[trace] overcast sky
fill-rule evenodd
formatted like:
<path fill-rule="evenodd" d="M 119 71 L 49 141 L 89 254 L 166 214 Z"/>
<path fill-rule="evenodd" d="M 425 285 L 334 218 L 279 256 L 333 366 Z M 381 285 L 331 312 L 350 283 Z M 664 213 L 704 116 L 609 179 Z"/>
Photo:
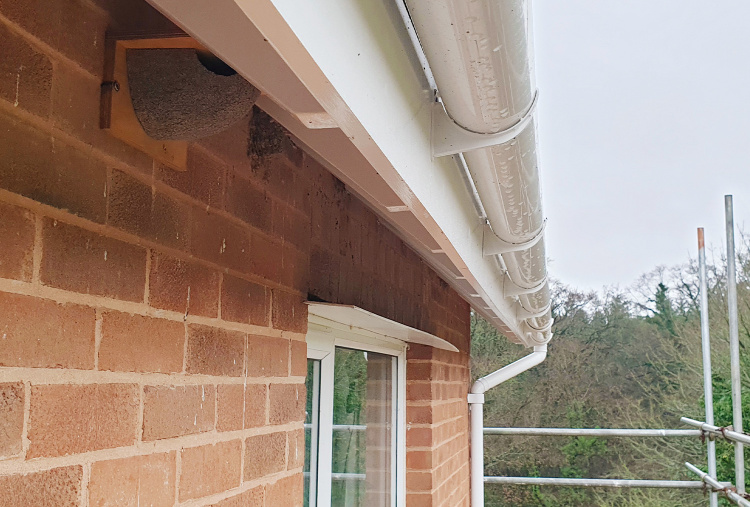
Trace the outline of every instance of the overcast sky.
<path fill-rule="evenodd" d="M 605 285 L 629 286 L 639 275 L 659 265 L 677 264 L 697 254 L 696 227 L 705 226 L 708 241 L 718 248 L 724 243 L 723 197 L 727 192 L 735 195 L 735 219 L 738 224 L 750 218 L 750 2 L 746 0 L 725 1 L 669 0 L 535 0 L 533 4 L 537 83 L 541 93 L 538 114 L 540 156 L 551 276 L 579 288 L 598 289 Z"/>

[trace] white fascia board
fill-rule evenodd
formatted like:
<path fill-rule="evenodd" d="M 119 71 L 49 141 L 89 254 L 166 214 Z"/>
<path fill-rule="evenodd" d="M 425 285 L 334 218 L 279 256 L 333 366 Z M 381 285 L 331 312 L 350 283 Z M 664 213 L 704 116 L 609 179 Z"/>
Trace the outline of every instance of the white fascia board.
<path fill-rule="evenodd" d="M 258 53 L 273 50 L 283 60 L 309 96 L 313 97 L 361 155 L 393 191 L 427 231 L 456 270 L 441 270 L 449 283 L 458 289 L 479 313 L 494 318 L 491 322 L 519 342 L 523 337 L 515 311 L 503 294 L 503 279 L 493 258 L 482 254 L 483 224 L 479 219 L 454 161 L 449 157 L 432 159 L 430 143 L 432 96 L 393 0 L 319 0 L 312 2 L 293 0 L 148 0 L 157 8 L 235 68 L 286 110 L 295 115 L 295 109 L 282 97 L 294 84 L 285 82 L 283 93 L 267 85 L 269 69 L 259 65 Z M 324 159 L 335 154 L 325 145 L 325 130 L 291 129 L 293 133 Z M 368 185 L 358 183 L 358 172 L 367 173 L 360 167 L 337 167 L 345 182 L 366 197 Z M 240 31 L 244 20 L 250 21 L 260 35 L 260 46 L 249 45 L 242 33 L 232 33 L 231 26 Z M 446 264 L 422 249 L 418 248 L 431 264 Z M 305 118 L 296 114 L 301 127 Z M 383 203 L 371 203 L 382 211 Z M 398 219 L 391 220 L 399 231 Z M 316 109 L 305 104 L 307 111 Z"/>

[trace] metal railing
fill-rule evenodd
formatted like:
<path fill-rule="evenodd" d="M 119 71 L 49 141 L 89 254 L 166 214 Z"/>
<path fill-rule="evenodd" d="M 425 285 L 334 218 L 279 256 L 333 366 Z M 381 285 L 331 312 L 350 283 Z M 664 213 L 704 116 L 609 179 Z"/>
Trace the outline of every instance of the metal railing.
<path fill-rule="evenodd" d="M 653 488 L 710 489 L 709 501 L 711 507 L 717 507 L 719 492 L 736 505 L 750 507 L 750 497 L 745 492 L 744 444 L 750 444 L 750 435 L 744 433 L 742 419 L 738 324 L 735 259 L 733 206 L 732 195 L 726 195 L 725 201 L 726 236 L 727 240 L 727 288 L 733 425 L 729 427 L 714 426 L 711 355 L 704 233 L 702 228 L 698 229 L 700 293 L 701 341 L 704 383 L 705 422 L 683 417 L 680 421 L 698 429 L 609 429 L 589 428 L 585 429 L 567 428 L 484 428 L 484 435 L 621 437 L 700 437 L 707 442 L 708 474 L 690 463 L 685 463 L 686 468 L 699 477 L 701 481 L 595 479 L 586 478 L 510 477 L 484 476 L 484 482 L 488 484 L 537 485 L 585 487 L 628 488 Z M 717 481 L 715 438 L 721 438 L 734 445 L 736 487 L 730 483 Z"/>

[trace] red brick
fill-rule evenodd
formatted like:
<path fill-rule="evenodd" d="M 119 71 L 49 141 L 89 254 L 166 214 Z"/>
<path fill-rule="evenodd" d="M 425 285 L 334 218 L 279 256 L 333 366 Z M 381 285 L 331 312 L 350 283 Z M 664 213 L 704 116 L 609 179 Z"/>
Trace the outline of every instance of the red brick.
<path fill-rule="evenodd" d="M 265 434 L 247 438 L 245 442 L 244 477 L 245 481 L 261 478 L 284 470 L 286 458 L 286 432 L 276 432 L 278 433 Z"/>
<path fill-rule="evenodd" d="M 25 393 L 23 383 L 6 383 L 0 384 L 0 458 L 19 454 L 22 450 L 22 436 L 24 413 L 24 407 Z"/>
<path fill-rule="evenodd" d="M 406 475 L 406 486 L 408 491 L 431 491 L 433 488 L 433 478 L 431 472 L 416 472 L 408 471 Z"/>
<path fill-rule="evenodd" d="M 431 428 L 427 427 L 413 427 L 407 430 L 406 443 L 407 447 L 431 447 L 433 444 L 433 433 Z"/>
<path fill-rule="evenodd" d="M 244 385 L 235 384 L 231 385 L 217 385 L 217 430 L 222 431 L 230 431 L 243 429 L 243 418 L 244 420 L 244 428 L 260 427 L 266 424 L 266 411 L 267 387 L 262 384 L 250 384 Z"/>
<path fill-rule="evenodd" d="M 215 394 L 213 385 L 198 385 L 196 386 L 178 386 L 174 387 L 152 386 L 145 386 L 144 392 L 143 440 L 154 440 L 168 438 L 209 431 L 214 428 Z"/>
<path fill-rule="evenodd" d="M 3 238 L 3 246 L 0 250 L 0 278 L 7 278 L 24 281 L 31 281 L 33 266 L 33 253 L 35 230 L 34 215 L 26 210 L 0 202 L 0 238 Z"/>
<path fill-rule="evenodd" d="M 183 449 L 181 463 L 181 474 L 179 490 L 179 497 L 180 501 L 216 494 L 239 486 L 241 477 L 241 465 L 242 443 L 239 439 L 205 446 Z"/>
<path fill-rule="evenodd" d="M 289 470 L 304 466 L 305 448 L 305 437 L 303 428 L 293 431 L 287 432 L 287 436 L 288 442 L 287 447 L 288 451 L 287 468 Z"/>
<path fill-rule="evenodd" d="M 250 258 L 250 264 L 251 272 L 266 279 L 276 282 L 280 281 L 282 266 L 282 248 L 281 243 L 270 239 L 259 234 L 252 234 L 251 242 L 252 254 Z"/>
<path fill-rule="evenodd" d="M 0 152 L 4 160 L 0 167 L 0 187 L 42 203 L 64 210 L 96 222 L 104 222 L 106 203 L 106 169 L 102 163 L 70 147 L 58 140 L 53 141 L 52 137 L 26 125 L 15 119 L 0 113 Z"/>
<path fill-rule="evenodd" d="M 195 256 L 218 264 L 223 267 L 237 270 L 245 273 L 250 271 L 251 261 L 250 239 L 248 231 L 219 215 L 207 212 L 201 209 L 193 208 L 192 214 L 191 251 Z"/>
<path fill-rule="evenodd" d="M 407 450 L 406 462 L 407 469 L 420 470 L 431 470 L 433 464 L 432 451 L 420 450 Z"/>
<path fill-rule="evenodd" d="M 274 328 L 301 333 L 307 333 L 308 310 L 303 297 L 295 294 L 288 293 L 278 290 L 273 290 L 272 301 L 272 324 Z"/>
<path fill-rule="evenodd" d="M 201 149 L 191 144 L 188 148 L 187 169 L 183 171 L 177 171 L 165 166 L 157 166 L 156 176 L 166 184 L 214 208 L 221 208 L 226 176 L 226 168 L 224 164 L 214 157 L 207 154 Z"/>
<path fill-rule="evenodd" d="M 305 415 L 306 390 L 304 384 L 271 384 L 269 393 L 270 399 L 270 424 L 284 424 L 290 422 L 304 421 Z"/>
<path fill-rule="evenodd" d="M 223 330 L 209 326 L 190 324 L 188 328 L 187 373 L 221 376 L 242 376 L 244 368 L 244 354 L 246 337 L 245 333 Z"/>
<path fill-rule="evenodd" d="M 83 473 L 82 466 L 70 466 L 22 475 L 6 475 L 0 476 L 0 505 L 6 506 L 73 507 L 78 507 Z"/>
<path fill-rule="evenodd" d="M 307 344 L 303 341 L 291 340 L 291 376 L 307 376 Z"/>
<path fill-rule="evenodd" d="M 274 483 L 267 486 L 265 507 L 301 507 L 303 504 L 303 476 L 301 472 L 288 477 L 281 479 Z"/>
<path fill-rule="evenodd" d="M 310 257 L 309 253 L 299 251 L 296 247 L 286 244 L 283 246 L 282 261 L 282 269 L 280 283 L 285 286 L 300 292 L 305 293 L 309 290 L 310 266 Z"/>
<path fill-rule="evenodd" d="M 150 174 L 153 167 L 153 159 L 145 153 L 112 136 L 109 131 L 100 128 L 100 99 L 102 76 L 94 76 L 86 72 L 78 66 L 61 61 L 57 61 L 54 68 L 51 118 L 55 127 L 77 138 L 85 143 L 101 150 L 115 158 L 122 163 L 141 172 Z"/>
<path fill-rule="evenodd" d="M 68 224 L 45 219 L 43 226 L 43 255 L 41 265 L 41 280 L 44 284 L 76 292 L 92 294 L 131 301 L 142 301 L 145 287 L 146 251 L 142 248 L 110 238 L 104 237 Z"/>
<path fill-rule="evenodd" d="M 92 465 L 88 491 L 90 507 L 104 507 L 146 505 L 154 507 L 171 507 L 175 500 L 176 452 L 172 452 L 97 462 Z"/>
<path fill-rule="evenodd" d="M 153 194 L 151 186 L 119 170 L 112 170 L 109 178 L 108 189 L 108 200 L 107 223 L 111 225 L 133 233 L 143 238 L 148 234 Z"/>
<path fill-rule="evenodd" d="M 267 326 L 269 321 L 271 290 L 261 285 L 228 275 L 224 275 L 221 292 L 221 318 L 224 320 Z"/>
<path fill-rule="evenodd" d="M 252 335 L 248 335 L 247 369 L 247 375 L 253 377 L 263 377 L 288 376 L 289 372 L 289 339 L 267 337 Z"/>
<path fill-rule="evenodd" d="M 106 17 L 99 11 L 81 2 L 73 0 L 60 0 L 51 4 L 42 0 L 30 0 L 19 2 L 3 0 L 0 4 L 0 12 L 27 31 L 70 58 L 95 75 L 101 75 L 102 67 Z M 39 12 L 44 12 L 45 16 L 40 16 Z"/>
<path fill-rule="evenodd" d="M 263 507 L 264 501 L 264 493 L 265 489 L 262 485 L 254 488 L 211 505 L 210 507 Z"/>
<path fill-rule="evenodd" d="M 98 365 L 100 370 L 171 373 L 182 371 L 185 336 L 185 327 L 183 323 L 118 312 L 105 312 L 102 317 L 102 326 Z"/>
<path fill-rule="evenodd" d="M 151 255 L 151 263 L 149 279 L 149 304 L 154 307 L 194 315 L 210 317 L 217 317 L 218 309 L 220 276 L 219 272 L 199 265 L 171 257 L 155 251 Z"/>
<path fill-rule="evenodd" d="M 151 214 L 149 238 L 160 244 L 182 250 L 188 249 L 192 208 L 188 205 L 164 194 L 157 192 L 154 197 Z"/>
<path fill-rule="evenodd" d="M 217 385 L 217 431 L 231 431 L 243 429 L 243 413 L 245 408 L 244 401 L 244 385 L 238 384 L 231 384 L 227 385 Z"/>
<path fill-rule="evenodd" d="M 5 55 L 0 62 L 0 97 L 18 107 L 22 108 L 40 116 L 46 117 L 50 112 L 52 79 L 53 70 L 51 62 L 47 56 L 37 50 L 21 37 L 13 32 L 5 25 L 0 25 L 0 54 Z"/>
<path fill-rule="evenodd" d="M 137 386 L 132 384 L 94 384 L 90 385 L 54 385 L 32 386 L 28 437 L 31 443 L 26 458 L 45 456 L 61 456 L 102 449 L 131 445 L 135 442 L 136 437 L 137 415 L 139 402 Z"/>
<path fill-rule="evenodd" d="M 229 165 L 232 170 L 237 173 L 250 175 L 251 171 L 251 164 L 248 156 L 249 122 L 249 117 L 236 123 L 225 131 L 210 137 L 199 140 L 198 144 Z"/>
<path fill-rule="evenodd" d="M 95 312 L 93 308 L 70 304 L 61 304 L 33 297 L 0 292 L 0 327 L 3 345 L 0 349 L 0 366 L 35 367 L 85 369 L 94 369 L 95 328 Z"/>
<path fill-rule="evenodd" d="M 121 171 L 113 170 L 109 179 L 107 223 L 143 238 L 150 239 L 161 244 L 178 249 L 186 249 L 188 240 L 190 215 L 190 207 L 183 203 L 178 202 L 160 193 L 153 194 L 151 186 Z"/>
<path fill-rule="evenodd" d="M 272 223 L 271 221 L 272 213 L 271 201 L 260 188 L 251 182 L 236 175 L 236 173 L 229 173 L 227 181 L 225 210 L 252 226 L 265 232 L 270 232 Z"/>

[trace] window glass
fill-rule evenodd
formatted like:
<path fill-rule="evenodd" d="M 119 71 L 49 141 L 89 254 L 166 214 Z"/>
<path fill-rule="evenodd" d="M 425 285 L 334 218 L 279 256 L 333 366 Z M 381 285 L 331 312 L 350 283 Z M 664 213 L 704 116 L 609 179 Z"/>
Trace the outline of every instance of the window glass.
<path fill-rule="evenodd" d="M 395 404 L 394 379 L 396 359 L 392 356 L 337 347 L 335 351 L 334 368 L 331 504 L 338 507 L 389 507 L 393 505 L 395 464 L 394 411 Z"/>
<path fill-rule="evenodd" d="M 307 392 L 305 421 L 304 425 L 305 437 L 304 482 L 304 507 L 314 507 L 316 503 L 317 466 L 319 423 L 320 379 L 320 361 L 308 359 L 307 364 L 306 390 Z"/>

